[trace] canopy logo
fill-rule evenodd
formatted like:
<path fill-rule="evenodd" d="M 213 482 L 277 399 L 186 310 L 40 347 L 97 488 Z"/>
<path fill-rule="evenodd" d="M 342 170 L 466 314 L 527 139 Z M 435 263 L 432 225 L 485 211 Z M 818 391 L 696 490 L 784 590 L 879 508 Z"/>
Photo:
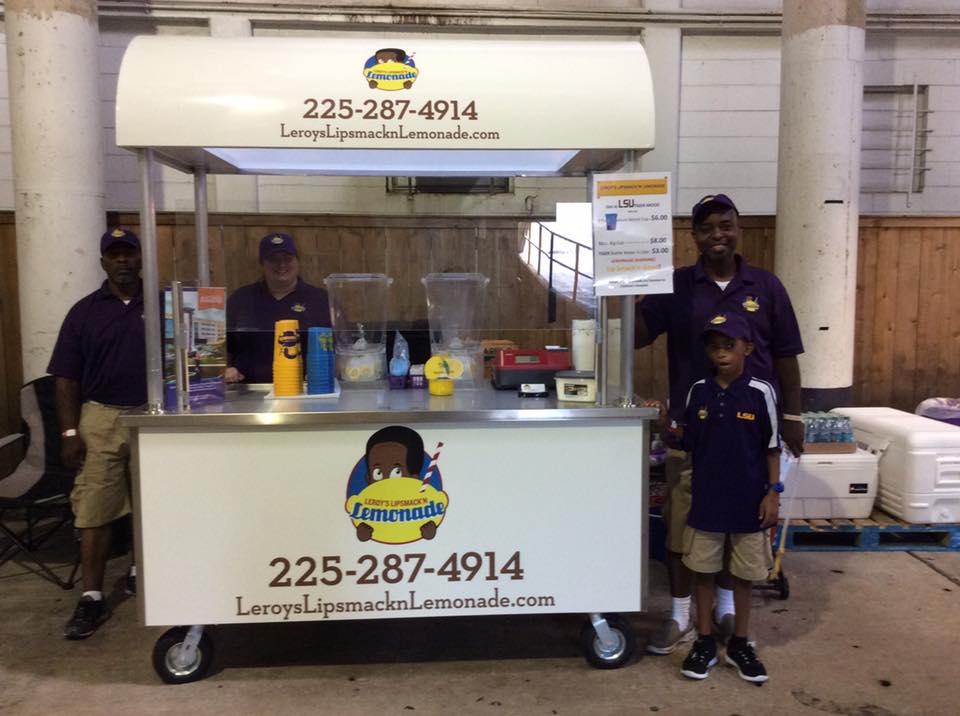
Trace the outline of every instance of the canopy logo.
<path fill-rule="evenodd" d="M 388 91 L 393 91 L 411 88 L 418 77 L 419 71 L 416 67 L 412 55 L 408 55 L 404 50 L 396 48 L 385 48 L 379 50 L 365 62 L 363 73 L 370 88 Z"/>
<path fill-rule="evenodd" d="M 432 458 L 425 453 L 423 441 L 417 432 L 405 426 L 389 426 L 377 431 L 368 439 L 365 454 L 352 471 L 348 483 L 345 510 L 354 526 L 358 540 L 378 542 L 384 544 L 404 544 L 434 537 L 447 512 L 449 498 L 442 488 L 442 479 L 437 463 L 443 442 L 439 443 Z"/>

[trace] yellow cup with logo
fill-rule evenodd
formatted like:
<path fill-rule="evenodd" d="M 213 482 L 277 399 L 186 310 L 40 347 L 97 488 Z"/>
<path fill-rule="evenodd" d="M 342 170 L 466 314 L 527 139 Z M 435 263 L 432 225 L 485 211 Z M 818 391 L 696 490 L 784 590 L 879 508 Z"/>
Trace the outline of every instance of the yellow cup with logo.
<path fill-rule="evenodd" d="M 275 396 L 286 396 L 297 395 L 303 392 L 303 367 L 299 331 L 299 322 L 294 319 L 276 321 L 275 328 L 273 372 L 274 392 Z"/>

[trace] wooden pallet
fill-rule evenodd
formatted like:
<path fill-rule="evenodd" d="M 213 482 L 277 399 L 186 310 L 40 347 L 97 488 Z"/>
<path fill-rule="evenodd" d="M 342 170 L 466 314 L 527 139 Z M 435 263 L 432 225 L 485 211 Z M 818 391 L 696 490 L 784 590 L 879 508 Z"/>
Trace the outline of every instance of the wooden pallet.
<path fill-rule="evenodd" d="M 869 519 L 825 519 L 791 520 L 787 532 L 785 549 L 795 551 L 960 551 L 960 524 L 911 524 L 875 509 Z M 782 523 L 777 532 L 775 545 L 779 545 Z"/>

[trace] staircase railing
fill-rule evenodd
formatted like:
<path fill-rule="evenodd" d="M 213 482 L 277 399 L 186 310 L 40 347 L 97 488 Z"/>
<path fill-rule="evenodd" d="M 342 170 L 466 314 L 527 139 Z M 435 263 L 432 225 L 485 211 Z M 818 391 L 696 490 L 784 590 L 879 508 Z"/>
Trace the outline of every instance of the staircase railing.
<path fill-rule="evenodd" d="M 570 299 L 577 301 L 580 284 L 584 279 L 592 284 L 593 275 L 581 270 L 581 251 L 592 254 L 592 247 L 555 232 L 539 222 L 531 222 L 523 233 L 520 245 L 520 254 L 525 256 L 525 262 L 547 281 L 548 291 L 547 320 L 551 323 L 556 322 L 557 306 L 557 288 L 554 271 L 555 265 L 572 271 L 573 281 Z M 556 246 L 558 241 L 565 241 L 573 246 L 574 257 L 572 266 L 555 257 L 557 251 Z M 546 264 L 546 273 L 544 273 L 544 264 Z"/>

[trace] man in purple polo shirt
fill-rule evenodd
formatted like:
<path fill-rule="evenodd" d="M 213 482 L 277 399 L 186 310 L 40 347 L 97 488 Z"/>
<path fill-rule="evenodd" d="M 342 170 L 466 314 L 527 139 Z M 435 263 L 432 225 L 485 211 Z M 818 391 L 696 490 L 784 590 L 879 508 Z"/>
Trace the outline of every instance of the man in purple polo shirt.
<path fill-rule="evenodd" d="M 311 326 L 330 326 L 329 302 L 327 292 L 300 279 L 298 253 L 293 237 L 285 233 L 271 233 L 260 239 L 259 258 L 263 273 L 263 280 L 240 287 L 227 300 L 228 361 L 232 364 L 225 374 L 226 382 L 269 383 L 273 381 L 272 372 L 275 321 L 294 319 L 300 322 L 302 350 L 306 352 L 306 331 Z"/>
<path fill-rule="evenodd" d="M 795 456 L 803 451 L 803 425 L 801 419 L 801 382 L 797 356 L 804 351 L 798 325 L 787 291 L 773 273 L 750 265 L 735 251 L 741 236 L 738 211 L 733 201 L 724 194 L 704 196 L 692 209 L 692 235 L 700 253 L 697 263 L 674 271 L 674 293 L 646 296 L 636 306 L 636 347 L 652 343 L 660 334 L 667 333 L 669 384 L 669 419 L 679 424 L 682 420 L 687 392 L 692 384 L 711 375 L 712 367 L 701 346 L 700 333 L 707 320 L 718 313 L 733 312 L 746 318 L 752 332 L 754 349 L 745 362 L 748 373 L 772 384 L 777 390 L 783 413 L 781 427 L 784 442 Z M 655 654 L 670 654 L 680 642 L 694 638 L 694 629 L 689 617 L 692 574 L 682 561 L 683 532 L 690 506 L 690 461 L 679 445 L 671 445 L 667 463 L 668 489 L 662 512 L 667 531 L 667 566 L 672 597 L 672 614 L 649 640 L 647 650 Z M 729 574 L 718 579 L 716 618 L 722 635 L 732 634 L 734 607 Z"/>
<path fill-rule="evenodd" d="M 112 523 L 130 513 L 130 435 L 116 420 L 122 411 L 146 402 L 146 379 L 140 244 L 133 232 L 117 228 L 101 236 L 101 265 L 108 277 L 100 288 L 77 302 L 64 319 L 47 371 L 56 377 L 56 405 L 62 433 L 63 462 L 69 467 L 80 467 L 71 496 L 76 528 L 80 529 L 83 593 L 63 633 L 67 639 L 85 639 L 110 615 L 103 592 L 104 574 L 111 543 Z M 128 589 L 134 584 L 128 577 Z"/>

